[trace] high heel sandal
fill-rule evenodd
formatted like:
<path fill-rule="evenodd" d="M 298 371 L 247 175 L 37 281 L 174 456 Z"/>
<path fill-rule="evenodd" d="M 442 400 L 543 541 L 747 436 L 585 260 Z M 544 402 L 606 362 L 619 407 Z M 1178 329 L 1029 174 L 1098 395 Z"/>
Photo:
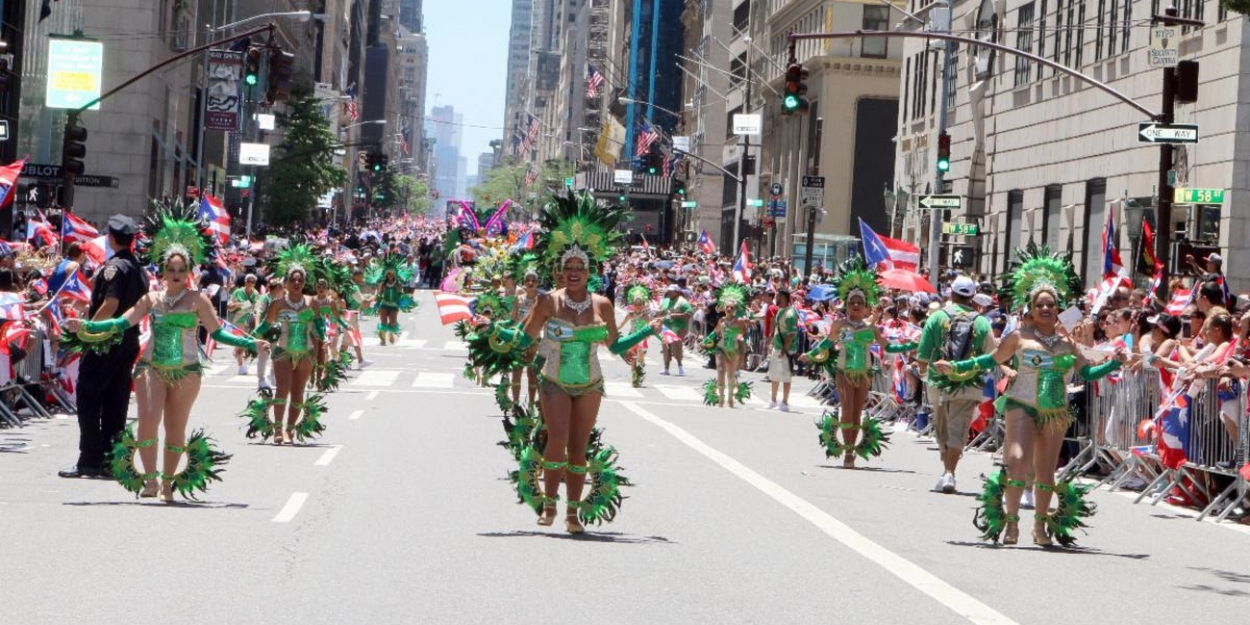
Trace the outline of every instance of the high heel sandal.
<path fill-rule="evenodd" d="M 546 498 L 543 504 L 542 513 L 538 518 L 537 525 L 545 527 L 553 525 L 557 510 L 558 497 L 556 498 Z"/>
<path fill-rule="evenodd" d="M 160 486 L 159 500 L 164 503 L 170 503 L 174 502 L 173 485 L 170 477 L 162 474 L 162 480 Z"/>
<path fill-rule="evenodd" d="M 1042 523 L 1041 529 L 1035 526 L 1032 533 L 1034 544 L 1044 547 L 1049 547 L 1053 546 L 1053 542 L 1047 533 L 1045 526 L 1050 517 L 1048 515 L 1039 513 L 1034 515 L 1035 520 Z"/>
<path fill-rule="evenodd" d="M 139 495 L 140 498 L 154 498 L 158 495 L 159 485 L 158 478 L 160 474 L 159 472 L 155 472 L 144 475 L 145 480 L 141 491 Z"/>
<path fill-rule="evenodd" d="M 1003 540 L 1003 545 L 1016 545 L 1018 541 L 1019 530 L 1018 523 L 1020 519 L 1018 515 L 1009 514 L 1005 516 L 1006 525 Z"/>
<path fill-rule="evenodd" d="M 847 469 L 851 469 L 855 468 L 855 456 L 853 452 L 848 452 L 844 454 L 843 461 L 843 468 Z"/>
<path fill-rule="evenodd" d="M 580 507 L 580 502 L 570 502 L 566 515 L 566 532 L 570 534 L 581 534 L 585 533 L 585 528 L 579 518 L 578 511 Z"/>

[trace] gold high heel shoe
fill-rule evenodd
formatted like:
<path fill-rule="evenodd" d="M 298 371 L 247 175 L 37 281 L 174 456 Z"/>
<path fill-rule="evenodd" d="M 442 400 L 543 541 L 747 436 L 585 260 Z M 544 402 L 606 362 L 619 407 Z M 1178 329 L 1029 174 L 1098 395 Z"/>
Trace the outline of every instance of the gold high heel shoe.
<path fill-rule="evenodd" d="M 579 519 L 578 514 L 574 508 L 570 508 L 566 515 L 566 532 L 570 534 L 581 534 L 585 533 L 585 528 Z"/>
<path fill-rule="evenodd" d="M 539 517 L 537 524 L 544 527 L 553 525 L 557 510 L 556 504 L 556 500 L 552 499 L 544 503 L 542 513 Z"/>
<path fill-rule="evenodd" d="M 172 482 L 166 481 L 162 481 L 160 488 L 159 500 L 164 503 L 171 503 L 174 501 L 173 488 Z"/>
<path fill-rule="evenodd" d="M 149 474 L 145 480 L 142 490 L 139 495 L 140 498 L 154 498 L 157 496 L 159 489 L 159 483 L 156 478 L 158 474 Z"/>
<path fill-rule="evenodd" d="M 1009 515 L 1005 516 L 1006 524 L 1003 540 L 1003 545 L 1017 545 L 1019 533 L 1018 523 L 1020 519 L 1018 515 Z"/>
<path fill-rule="evenodd" d="M 1045 527 L 1045 523 L 1049 520 L 1049 516 L 1044 514 L 1035 514 L 1035 520 L 1043 524 L 1041 528 L 1035 526 L 1032 533 L 1034 544 L 1044 547 L 1051 547 L 1054 543 L 1047 533 Z"/>

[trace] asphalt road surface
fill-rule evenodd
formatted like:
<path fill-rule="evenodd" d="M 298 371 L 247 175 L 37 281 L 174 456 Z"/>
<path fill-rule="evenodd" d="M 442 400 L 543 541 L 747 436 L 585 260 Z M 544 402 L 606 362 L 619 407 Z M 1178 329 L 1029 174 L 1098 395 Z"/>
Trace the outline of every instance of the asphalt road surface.
<path fill-rule="evenodd" d="M 1080 550 L 1047 551 L 1029 545 L 1026 523 L 1016 549 L 981 544 L 971 523 L 981 474 L 992 469 L 989 455 L 972 453 L 961 465 L 957 495 L 932 493 L 941 469 L 933 441 L 898 432 L 883 457 L 851 472 L 824 458 L 813 422 L 821 411 L 799 381 L 789 414 L 764 410 L 762 374 L 755 374 L 757 399 L 736 410 L 703 407 L 698 387 L 712 372 L 687 361 L 687 377 L 661 377 L 654 346 L 645 389 L 632 389 L 625 366 L 602 352 L 609 384 L 599 422 L 634 484 L 616 521 L 574 538 L 557 526 L 540 529 L 532 513 L 518 504 L 506 478 L 511 458 L 495 444 L 503 435 L 491 393 L 460 377 L 466 351 L 439 322 L 432 297 L 425 292 L 399 346 L 365 346 L 373 363 L 329 399 L 328 429 L 316 445 L 276 447 L 246 440 L 238 416 L 254 387 L 254 378 L 237 376 L 227 352 L 219 351 L 192 417 L 192 426 L 204 426 L 235 458 L 201 504 L 168 504 L 135 499 L 112 481 L 58 479 L 54 473 L 76 459 L 77 427 L 71 418 L 35 421 L 21 430 L 0 430 L 0 442 L 18 449 L 0 454 L 0 623 L 236 624 L 563 623 L 585 624 L 748 623 L 984 624 L 1245 622 L 1250 606 L 1250 539 L 1244 526 L 1194 521 L 1192 514 L 1165 506 L 1134 505 L 1124 493 L 1095 492 L 1098 512 Z"/>

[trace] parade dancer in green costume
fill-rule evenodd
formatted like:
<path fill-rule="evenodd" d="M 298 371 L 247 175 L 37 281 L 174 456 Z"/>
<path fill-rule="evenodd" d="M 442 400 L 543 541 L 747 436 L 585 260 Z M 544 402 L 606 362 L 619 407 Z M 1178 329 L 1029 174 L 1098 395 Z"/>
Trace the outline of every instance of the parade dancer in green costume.
<path fill-rule="evenodd" d="M 624 290 L 625 295 L 624 299 L 629 311 L 626 316 L 621 322 L 620 326 L 626 328 L 628 332 L 636 332 L 641 330 L 649 325 L 649 307 L 653 299 L 653 293 L 649 286 L 640 281 L 627 284 Z M 641 387 L 645 376 L 645 359 L 647 348 L 647 341 L 643 341 L 625 354 L 624 359 L 631 368 L 631 385 L 636 388 Z"/>
<path fill-rule="evenodd" d="M 395 344 L 400 330 L 397 315 L 401 312 L 409 312 L 416 306 L 416 302 L 404 290 L 404 286 L 411 278 L 411 267 L 403 256 L 394 252 L 388 252 L 383 256 L 377 259 L 370 265 L 365 277 L 367 283 L 376 287 L 376 295 L 373 307 L 379 318 L 378 331 L 380 339 L 380 345 Z"/>
<path fill-rule="evenodd" d="M 624 207 L 600 205 L 592 195 L 571 193 L 566 197 L 556 197 L 545 206 L 540 216 L 539 255 L 563 278 L 562 287 L 538 297 L 523 327 L 501 322 L 480 324 L 469 338 L 472 363 L 485 368 L 488 374 L 509 370 L 522 360 L 540 336 L 549 341 L 539 376 L 542 415 L 546 429 L 546 443 L 540 454 L 533 446 L 522 451 L 517 490 L 522 502 L 539 512 L 539 526 L 551 526 L 556 518 L 559 486 L 567 484 L 566 530 L 571 533 L 584 533 L 584 523 L 613 519 L 621 499 L 617 489 L 620 483 L 615 465 L 616 451 L 609 446 L 588 458 L 589 443 L 604 393 L 604 380 L 596 352 L 598 344 L 609 344 L 612 354 L 623 354 L 655 331 L 657 323 L 629 336 L 619 336 L 612 301 L 589 292 L 586 285 L 596 263 L 611 257 L 623 240 L 622 224 L 629 213 Z M 590 495 L 582 497 L 588 476 L 591 481 Z M 537 483 L 540 472 L 544 483 Z"/>
<path fill-rule="evenodd" d="M 914 344 L 890 345 L 870 315 L 872 302 L 878 301 L 877 274 L 868 268 L 861 257 L 856 254 L 840 266 L 834 285 L 845 316 L 831 323 L 829 334 L 800 359 L 826 368 L 834 377 L 840 401 L 837 420 L 827 411 L 818 425 L 821 431 L 820 439 L 828 457 L 843 455 L 843 468 L 854 468 L 857 456 L 863 459 L 879 455 L 890 439 L 876 418 L 861 419 L 870 392 L 872 372 L 870 348 L 874 343 L 883 346 L 888 353 L 900 353 L 916 349 Z M 843 435 L 840 444 L 837 435 L 839 429 Z"/>
<path fill-rule="evenodd" d="M 1031 465 L 1035 473 L 1035 507 L 1033 541 L 1045 547 L 1057 542 L 1066 547 L 1074 543 L 1072 531 L 1085 526 L 1082 519 L 1092 515 L 1094 506 L 1084 500 L 1085 489 L 1069 481 L 1056 485 L 1055 468 L 1065 433 L 1073 419 L 1065 388 L 1074 371 L 1085 381 L 1096 380 L 1118 369 L 1127 358 L 1122 350 L 1112 359 L 1098 365 L 1088 365 L 1074 340 L 1058 331 L 1058 316 L 1073 296 L 1083 292 L 1069 256 L 1053 257 L 1047 248 L 1031 245 L 1018 252 L 1018 268 L 1009 276 L 1008 286 L 1015 304 L 1031 322 L 1005 337 L 993 353 L 960 362 L 939 361 L 933 365 L 944 375 L 990 369 L 1008 363 L 1017 373 L 1004 395 L 995 404 L 1006 416 L 1008 446 L 1005 452 L 1006 473 L 999 472 L 987 481 L 976 523 L 986 539 L 1012 544 L 1018 542 L 1019 503 Z M 1052 493 L 1060 497 L 1055 511 L 1049 509 Z"/>
<path fill-rule="evenodd" d="M 742 403 L 749 399 L 751 390 L 749 383 L 739 381 L 737 376 L 745 355 L 746 318 L 748 313 L 746 305 L 750 297 L 750 288 L 744 284 L 729 281 L 716 290 L 715 300 L 722 315 L 715 328 L 703 341 L 703 348 L 716 354 L 717 380 L 708 380 L 704 385 L 704 404 L 733 408 L 735 401 Z"/>
<path fill-rule="evenodd" d="M 194 219 L 194 209 L 159 206 L 147 226 L 152 242 L 148 253 L 158 264 L 165 291 L 147 293 L 135 306 L 117 318 L 100 321 L 66 320 L 66 327 L 85 343 L 98 343 L 120 339 L 124 331 L 150 316 L 151 338 L 139 358 L 134 378 L 138 418 L 138 435 L 127 428 L 120 441 L 115 442 L 111 462 L 112 474 L 124 487 L 144 498 L 159 496 L 162 502 L 172 502 L 175 490 L 189 498 L 206 490 L 209 482 L 219 480 L 219 474 L 230 456 L 219 451 L 200 430 L 187 439 L 187 427 L 191 409 L 201 388 L 202 367 L 197 330 L 202 324 L 219 343 L 253 352 L 268 348 L 268 343 L 235 336 L 223 331 L 212 304 L 204 294 L 188 290 L 189 269 L 203 262 L 212 244 L 202 233 L 209 231 Z M 157 434 L 163 423 L 165 436 L 162 470 L 157 470 Z M 142 474 L 134 462 L 136 450 L 144 470 Z M 184 455 L 187 466 L 178 471 Z"/>
<path fill-rule="evenodd" d="M 517 269 L 521 275 L 520 282 L 522 287 L 516 297 L 516 302 L 513 318 L 514 322 L 523 325 L 539 296 L 538 288 L 540 280 L 535 260 L 522 259 Z M 511 373 L 511 395 L 513 404 L 519 403 L 520 399 L 522 375 L 526 378 L 526 390 L 529 406 L 536 402 L 538 389 L 537 368 L 532 365 L 515 367 Z"/>

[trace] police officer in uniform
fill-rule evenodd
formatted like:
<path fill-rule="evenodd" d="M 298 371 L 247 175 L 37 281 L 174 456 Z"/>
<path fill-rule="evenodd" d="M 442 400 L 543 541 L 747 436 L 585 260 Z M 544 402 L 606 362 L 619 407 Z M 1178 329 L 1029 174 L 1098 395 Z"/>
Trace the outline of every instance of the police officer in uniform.
<path fill-rule="evenodd" d="M 120 343 L 101 355 L 87 350 L 82 357 L 77 388 L 77 404 L 80 433 L 80 454 L 76 466 L 58 473 L 65 478 L 107 477 L 106 453 L 114 438 L 122 432 L 127 412 L 132 379 L 132 370 L 139 354 L 139 330 L 137 326 L 126 329 Z M 130 248 L 139 229 L 134 220 L 124 215 L 114 215 L 108 222 L 108 243 L 114 255 L 102 268 L 95 280 L 88 316 L 92 321 L 116 318 L 134 306 L 147 292 L 147 278 Z"/>

